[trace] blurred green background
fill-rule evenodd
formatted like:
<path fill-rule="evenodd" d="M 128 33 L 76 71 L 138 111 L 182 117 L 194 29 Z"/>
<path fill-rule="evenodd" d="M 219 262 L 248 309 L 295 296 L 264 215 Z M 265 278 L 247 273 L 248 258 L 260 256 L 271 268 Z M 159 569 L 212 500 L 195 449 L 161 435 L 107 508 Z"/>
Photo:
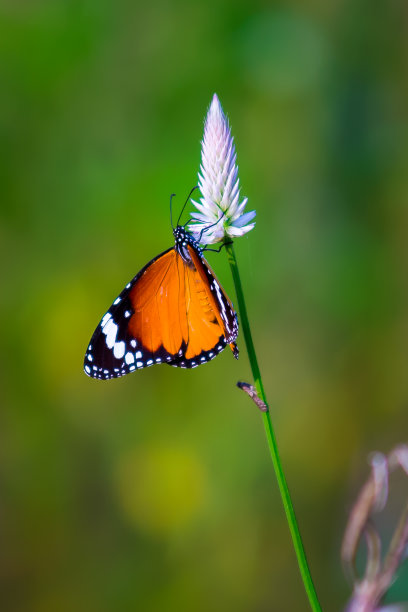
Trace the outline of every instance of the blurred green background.
<path fill-rule="evenodd" d="M 42 612 L 155 610 L 259 612 L 308 609 L 267 450 L 261 419 L 253 405 L 234 383 L 251 378 L 242 336 L 238 363 L 228 351 L 204 367 L 189 371 L 159 366 L 110 382 L 91 381 L 82 371 L 83 352 L 98 321 L 123 286 L 152 257 L 172 244 L 168 200 L 174 190 L 176 210 L 197 180 L 203 119 L 215 91 L 230 119 L 237 146 L 242 192 L 257 211 L 257 227 L 236 245 L 253 333 L 283 460 L 316 586 L 325 612 L 342 609 L 350 593 L 339 559 L 340 542 L 349 508 L 367 473 L 366 456 L 373 450 L 387 451 L 408 437 L 407 141 L 408 135 L 408 4 L 403 0 L 324 0 L 273 2 L 158 0 L 146 4 L 124 0 L 2 0 L 0 4 L 0 191 L 1 331 L 0 398 L 0 585 L 2 610 Z M 225 253 L 207 257 L 235 301 Z M 408 599 L 406 579 L 394 585 L 391 599 Z M 396 507 L 405 498 L 406 490 L 391 490 Z"/>

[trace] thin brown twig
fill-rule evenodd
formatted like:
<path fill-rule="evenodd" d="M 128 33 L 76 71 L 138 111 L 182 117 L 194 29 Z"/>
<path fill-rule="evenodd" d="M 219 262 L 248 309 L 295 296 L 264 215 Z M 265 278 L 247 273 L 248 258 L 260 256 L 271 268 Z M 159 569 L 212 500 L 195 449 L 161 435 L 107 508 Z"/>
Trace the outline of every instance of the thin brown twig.
<path fill-rule="evenodd" d="M 408 542 L 408 505 L 407 503 L 401 515 L 399 523 L 394 533 L 385 559 L 383 565 L 382 585 L 385 590 L 392 581 L 393 577 L 402 561 L 403 561 L 404 556 Z"/>
<path fill-rule="evenodd" d="M 266 403 L 262 401 L 258 395 L 256 390 L 254 386 L 248 383 L 244 382 L 237 382 L 237 387 L 247 393 L 249 397 L 253 400 L 256 405 L 262 412 L 268 412 L 268 407 Z"/>

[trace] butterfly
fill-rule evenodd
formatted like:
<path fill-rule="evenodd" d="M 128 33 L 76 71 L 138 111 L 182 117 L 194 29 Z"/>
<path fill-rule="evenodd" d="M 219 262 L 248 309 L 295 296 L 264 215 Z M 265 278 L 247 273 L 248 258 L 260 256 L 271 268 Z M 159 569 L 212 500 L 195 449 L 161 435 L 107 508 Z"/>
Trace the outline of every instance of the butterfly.
<path fill-rule="evenodd" d="M 229 344 L 235 358 L 238 358 L 238 349 L 235 341 L 238 334 L 238 320 L 232 304 L 203 255 L 203 251 L 197 239 L 182 226 L 178 225 L 173 230 L 175 245 L 152 259 L 126 286 L 103 317 L 91 338 L 84 360 L 84 370 L 88 376 L 99 379 L 109 379 L 119 377 L 155 364 L 166 363 L 174 367 L 193 368 L 213 359 Z"/>

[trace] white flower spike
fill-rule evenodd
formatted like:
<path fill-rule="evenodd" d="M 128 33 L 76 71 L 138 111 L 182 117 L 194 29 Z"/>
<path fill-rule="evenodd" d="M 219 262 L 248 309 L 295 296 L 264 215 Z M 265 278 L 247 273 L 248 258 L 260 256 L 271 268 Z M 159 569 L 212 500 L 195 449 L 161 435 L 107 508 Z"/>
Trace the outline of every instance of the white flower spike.
<path fill-rule="evenodd" d="M 213 244 L 219 242 L 228 237 L 232 238 L 242 236 L 251 230 L 255 225 L 252 221 L 256 215 L 256 211 L 244 212 L 247 202 L 247 198 L 240 199 L 240 191 L 235 147 L 228 121 L 216 94 L 214 95 L 206 117 L 202 145 L 200 171 L 198 175 L 200 192 L 202 196 L 200 203 L 192 201 L 198 211 L 192 213 L 193 220 L 197 222 L 190 225 L 189 229 L 196 235 L 201 235 L 200 242 L 204 244 Z"/>

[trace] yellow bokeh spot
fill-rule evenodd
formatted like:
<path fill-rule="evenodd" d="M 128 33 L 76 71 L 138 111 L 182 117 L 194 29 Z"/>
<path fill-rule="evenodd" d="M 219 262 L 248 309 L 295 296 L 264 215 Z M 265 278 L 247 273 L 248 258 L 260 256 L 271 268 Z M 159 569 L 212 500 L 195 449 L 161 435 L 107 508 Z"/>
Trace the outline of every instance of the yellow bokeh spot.
<path fill-rule="evenodd" d="M 159 534 L 166 534 L 184 526 L 197 514 L 206 498 L 206 477 L 203 466 L 194 452 L 190 449 L 168 446 L 155 445 L 128 452 L 119 459 L 116 476 L 119 499 L 124 512 L 133 524 L 142 530 Z"/>

